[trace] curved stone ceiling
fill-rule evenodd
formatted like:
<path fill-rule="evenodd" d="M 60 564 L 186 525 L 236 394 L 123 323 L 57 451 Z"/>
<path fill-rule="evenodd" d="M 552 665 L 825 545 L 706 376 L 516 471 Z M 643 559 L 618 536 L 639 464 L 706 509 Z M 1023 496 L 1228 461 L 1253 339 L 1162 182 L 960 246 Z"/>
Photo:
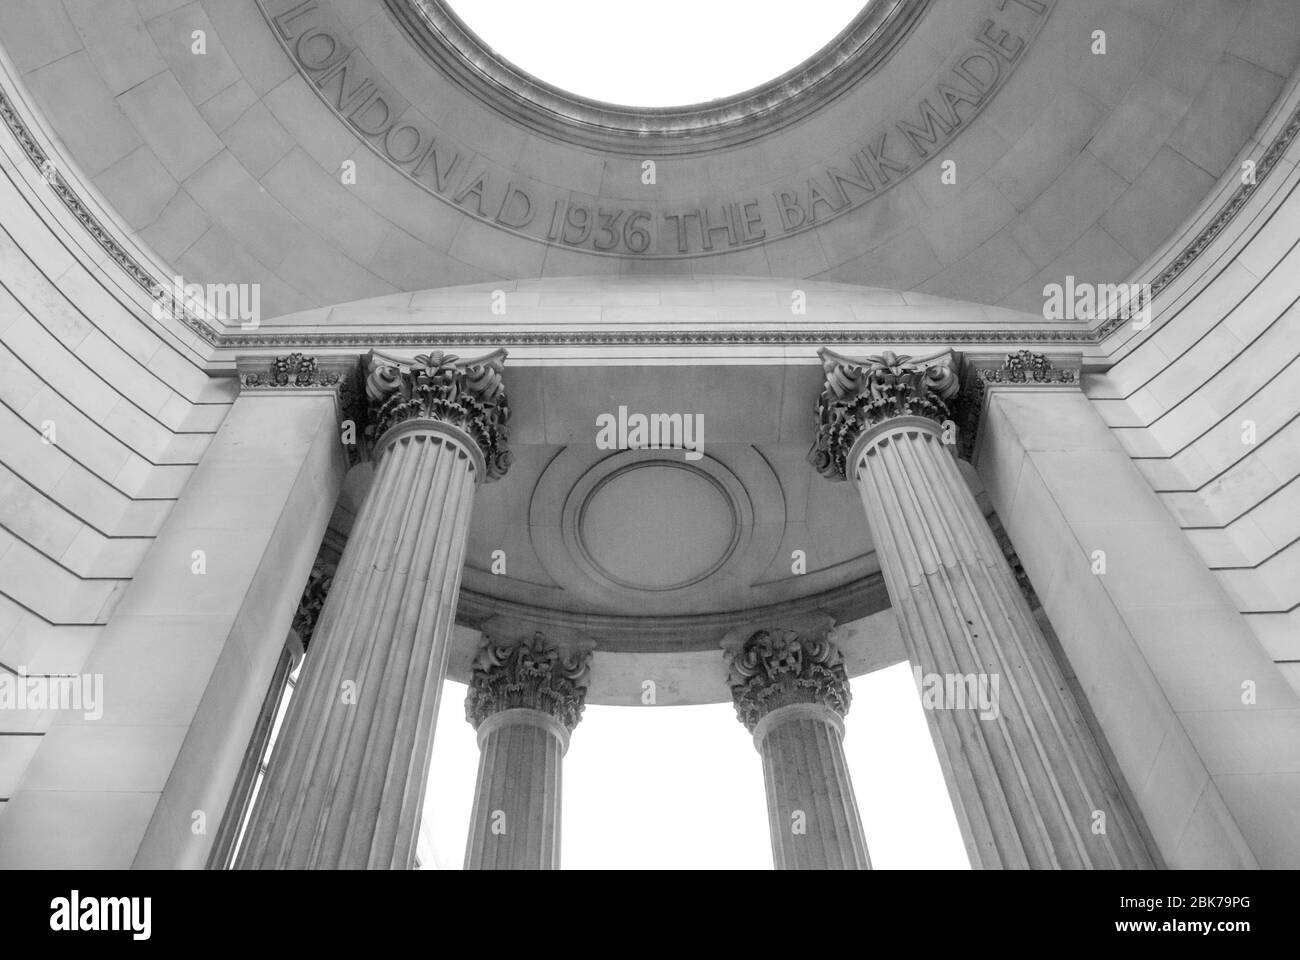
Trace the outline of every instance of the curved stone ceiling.
<path fill-rule="evenodd" d="M 684 153 L 646 136 L 633 148 L 591 142 L 493 106 L 429 57 L 387 5 L 326 0 L 200 0 L 184 4 L 121 0 L 105 18 L 97 5 L 53 0 L 35 7 L 0 5 L 0 37 L 15 73 L 76 165 L 139 239 L 189 282 L 260 282 L 264 316 L 435 286 L 547 277 L 646 274 L 811 278 L 911 290 L 1038 312 L 1043 285 L 1071 274 L 1082 280 L 1122 281 L 1164 242 L 1244 148 L 1300 56 L 1300 7 L 1285 0 L 1227 3 L 1206 0 L 931 0 L 868 73 L 841 89 L 775 101 L 770 128 L 754 113 L 736 128 L 755 135 L 734 144 L 687 136 Z M 1096 30 L 1106 33 L 1106 54 L 1089 52 Z M 947 161 L 955 163 L 955 184 L 942 182 Z M 206 52 L 192 52 L 198 30 Z"/>

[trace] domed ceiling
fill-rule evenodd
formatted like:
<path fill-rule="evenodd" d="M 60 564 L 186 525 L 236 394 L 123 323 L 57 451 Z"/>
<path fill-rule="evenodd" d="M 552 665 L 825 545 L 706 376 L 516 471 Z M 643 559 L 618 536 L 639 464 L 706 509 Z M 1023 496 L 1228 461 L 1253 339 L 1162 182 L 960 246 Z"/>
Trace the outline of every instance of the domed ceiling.
<path fill-rule="evenodd" d="M 1244 149 L 1300 56 L 1300 7 L 1289 0 L 880 0 L 821 54 L 778 82 L 694 111 L 624 113 L 557 95 L 450 31 L 435 0 L 120 0 L 110 5 L 51 0 L 41 4 L 0 4 L 0 36 L 17 77 L 84 177 L 167 270 L 199 283 L 259 283 L 264 317 L 429 287 L 547 277 L 664 275 L 808 278 L 908 290 L 1039 312 L 1044 284 L 1064 279 L 1122 282 L 1165 241 Z"/>

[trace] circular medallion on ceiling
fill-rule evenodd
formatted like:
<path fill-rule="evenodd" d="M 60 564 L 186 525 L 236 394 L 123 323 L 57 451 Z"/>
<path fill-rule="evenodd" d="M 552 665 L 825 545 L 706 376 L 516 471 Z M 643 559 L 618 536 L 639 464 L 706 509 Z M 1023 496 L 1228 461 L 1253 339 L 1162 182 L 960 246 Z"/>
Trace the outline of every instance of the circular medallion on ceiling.
<path fill-rule="evenodd" d="M 703 580 L 720 568 L 734 552 L 740 533 L 736 508 L 723 486 L 706 472 L 685 462 L 653 460 L 629 464 L 599 480 L 577 510 L 577 544 L 583 558 L 601 575 L 616 584 L 638 590 L 655 591 L 679 589 Z"/>
<path fill-rule="evenodd" d="M 554 458 L 537 482 L 530 505 L 529 528 L 531 542 L 548 575 L 567 593 L 567 603 L 586 602 L 594 609 L 622 615 L 683 615 L 742 604 L 752 584 L 766 570 L 779 543 L 784 514 L 780 488 L 765 461 L 742 448 L 728 465 L 709 453 L 688 461 L 681 450 L 632 449 L 611 453 L 573 446 Z M 756 526 L 753 491 L 760 497 L 765 522 Z M 744 481 L 732 469 L 736 462 L 743 464 Z"/>

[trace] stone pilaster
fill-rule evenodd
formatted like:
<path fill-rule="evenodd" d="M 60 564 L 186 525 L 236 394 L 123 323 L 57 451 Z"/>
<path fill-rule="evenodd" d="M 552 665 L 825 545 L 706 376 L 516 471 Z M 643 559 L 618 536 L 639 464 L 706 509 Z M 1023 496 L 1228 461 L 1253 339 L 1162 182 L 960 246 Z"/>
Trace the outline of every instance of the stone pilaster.
<path fill-rule="evenodd" d="M 308 656 L 237 856 L 240 868 L 409 868 L 413 863 L 429 756 L 453 624 L 475 485 L 500 477 L 510 465 L 505 433 L 508 410 L 501 376 L 504 350 L 468 363 L 439 353 L 416 358 L 412 367 L 372 353 L 365 384 L 368 418 L 365 438 L 377 466 L 315 627 Z"/>
<path fill-rule="evenodd" d="M 467 720 L 476 727 L 481 752 L 465 860 L 465 869 L 558 869 L 560 860 L 562 758 L 583 710 L 589 674 L 590 653 L 562 653 L 539 633 L 521 643 L 486 643 L 477 656 L 466 702 Z"/>
<path fill-rule="evenodd" d="M 870 869 L 870 862 L 842 745 L 843 720 L 852 699 L 840 652 L 828 640 L 805 637 L 787 629 L 755 631 L 736 652 L 729 654 L 729 682 L 739 719 L 754 736 L 755 745 L 762 757 L 774 862 L 777 869 Z"/>
<path fill-rule="evenodd" d="M 950 353 L 914 360 L 889 353 L 856 361 L 822 351 L 826 381 L 818 409 L 819 432 L 809 459 L 830 479 L 853 479 L 859 488 L 881 567 L 913 668 L 971 861 L 974 867 L 1095 868 L 1146 867 L 1152 864 L 1136 824 L 1051 654 L 1000 547 L 956 465 L 954 403 L 960 389 L 956 358 Z M 1050 370 L 1050 363 L 1016 356 L 1007 376 Z"/>
<path fill-rule="evenodd" d="M 236 365 L 242 393 L 252 397 L 280 396 L 301 397 L 313 394 L 328 394 L 334 397 L 336 416 L 340 424 L 339 436 L 351 466 L 360 461 L 363 450 L 356 440 L 355 430 L 344 430 L 344 425 L 365 419 L 366 414 L 363 382 L 366 375 L 366 364 L 353 356 L 318 357 L 297 352 L 273 357 L 249 356 L 239 358 Z"/>

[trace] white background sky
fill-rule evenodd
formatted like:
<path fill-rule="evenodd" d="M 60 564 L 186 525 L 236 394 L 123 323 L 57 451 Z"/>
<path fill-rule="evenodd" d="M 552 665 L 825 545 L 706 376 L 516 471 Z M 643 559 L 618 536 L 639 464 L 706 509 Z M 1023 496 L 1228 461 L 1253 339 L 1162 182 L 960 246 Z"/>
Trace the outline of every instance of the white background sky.
<path fill-rule="evenodd" d="M 730 703 L 687 707 L 587 707 L 564 762 L 562 861 L 565 868 L 772 868 L 761 763 Z M 762 0 L 451 0 L 452 9 L 497 53 L 550 84 L 599 100 L 639 106 L 695 103 L 748 90 L 796 66 L 835 37 L 864 6 L 862 0 L 821 0 L 793 5 Z M 845 749 L 873 863 L 877 869 L 969 867 L 908 664 L 852 680 L 853 704 L 846 723 Z M 422 846 L 444 870 L 462 867 L 478 758 L 474 732 L 464 717 L 465 685 L 448 682 L 443 694 L 428 789 Z"/>
<path fill-rule="evenodd" d="M 587 707 L 564 760 L 562 810 L 562 866 L 567 869 L 772 869 L 761 761 L 730 703 L 683 707 Z M 852 680 L 853 703 L 846 722 L 845 749 L 872 860 L 876 869 L 969 867 L 909 666 L 903 664 Z M 448 681 L 443 692 L 425 808 L 425 850 L 431 847 L 439 869 L 462 868 L 478 760 L 475 733 L 464 717 L 465 685 Z"/>
<path fill-rule="evenodd" d="M 805 60 L 834 38 L 864 8 L 864 0 L 818 0 L 796 4 L 765 0 L 450 0 L 450 6 L 462 20 L 500 55 L 547 83 L 594 99 L 634 106 L 669 106 L 701 102 L 745 91 L 776 77 Z"/>

